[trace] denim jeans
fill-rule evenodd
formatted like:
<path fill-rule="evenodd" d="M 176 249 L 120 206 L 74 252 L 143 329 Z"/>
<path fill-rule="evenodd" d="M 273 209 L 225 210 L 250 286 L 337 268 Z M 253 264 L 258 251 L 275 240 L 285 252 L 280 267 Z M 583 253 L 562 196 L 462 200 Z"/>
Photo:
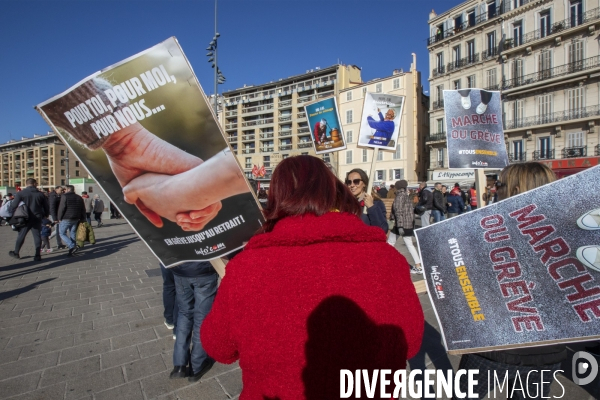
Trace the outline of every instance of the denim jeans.
<path fill-rule="evenodd" d="M 217 280 L 218 276 L 216 272 L 213 274 L 208 274 L 197 277 L 186 277 L 174 275 L 177 295 L 177 301 L 179 309 L 175 345 L 174 344 L 173 362 L 174 366 L 185 366 L 191 364 L 193 373 L 199 372 L 203 363 L 208 359 L 208 355 L 203 348 L 200 339 L 200 330 L 203 320 L 210 311 L 217 291 Z M 190 344 L 191 342 L 192 348 L 190 353 Z"/>
<path fill-rule="evenodd" d="M 86 218 L 87 222 L 91 225 L 91 212 L 86 212 Z"/>
<path fill-rule="evenodd" d="M 173 331 L 176 335 L 177 325 L 178 307 L 176 297 L 176 287 L 173 272 L 169 269 L 165 268 L 161 262 L 160 264 L 163 280 L 163 301 L 164 311 L 163 315 L 167 323 L 175 325 Z"/>
<path fill-rule="evenodd" d="M 433 210 L 432 211 L 432 215 L 434 219 L 434 223 L 436 223 L 445 220 L 445 216 L 443 212 L 439 210 L 435 209 Z"/>
<path fill-rule="evenodd" d="M 77 227 L 79 220 L 71 220 L 65 219 L 67 220 L 61 220 L 59 224 L 59 232 L 62 239 L 69 249 L 76 247 L 76 233 Z"/>

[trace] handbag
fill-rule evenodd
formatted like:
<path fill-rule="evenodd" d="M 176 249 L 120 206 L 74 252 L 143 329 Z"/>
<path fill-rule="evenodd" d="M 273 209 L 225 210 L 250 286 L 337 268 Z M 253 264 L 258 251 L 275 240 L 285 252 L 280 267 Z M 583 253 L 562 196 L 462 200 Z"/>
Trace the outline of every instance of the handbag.
<path fill-rule="evenodd" d="M 9 222 L 12 226 L 13 224 L 15 228 L 20 228 L 26 226 L 29 218 L 29 208 L 25 203 L 21 201 Z"/>
<path fill-rule="evenodd" d="M 423 215 L 426 211 L 426 207 L 422 205 L 417 205 L 414 210 L 415 214 L 419 216 Z"/>

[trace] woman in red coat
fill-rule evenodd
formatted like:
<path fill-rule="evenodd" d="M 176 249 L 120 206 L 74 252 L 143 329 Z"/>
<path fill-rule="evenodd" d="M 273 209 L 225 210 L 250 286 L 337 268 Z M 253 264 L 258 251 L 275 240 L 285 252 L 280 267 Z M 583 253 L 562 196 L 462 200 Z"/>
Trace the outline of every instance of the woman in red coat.
<path fill-rule="evenodd" d="M 320 159 L 308 155 L 284 159 L 274 171 L 265 215 L 266 221 L 262 232 L 251 239 L 244 250 L 229 263 L 212 309 L 201 327 L 201 342 L 208 354 L 221 363 L 232 363 L 240 358 L 244 388 L 239 399 L 331 399 L 340 397 L 340 370 L 368 369 L 373 377 L 372 369 L 405 369 L 407 359 L 415 355 L 420 348 L 424 326 L 423 313 L 409 274 L 409 267 L 404 257 L 386 243 L 386 236 L 380 228 L 365 225 L 360 218 L 360 206 L 346 186 L 334 176 Z M 365 397 L 365 388 L 363 384 L 361 394 Z"/>

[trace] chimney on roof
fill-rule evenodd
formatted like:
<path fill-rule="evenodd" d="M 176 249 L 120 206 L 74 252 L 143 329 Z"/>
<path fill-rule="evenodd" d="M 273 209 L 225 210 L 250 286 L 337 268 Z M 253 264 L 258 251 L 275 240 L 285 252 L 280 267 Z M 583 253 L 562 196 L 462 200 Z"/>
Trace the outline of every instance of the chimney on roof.
<path fill-rule="evenodd" d="M 432 9 L 429 15 L 429 20 L 433 19 L 433 18 L 437 17 L 437 15 L 435 11 L 433 10 L 435 9 Z"/>

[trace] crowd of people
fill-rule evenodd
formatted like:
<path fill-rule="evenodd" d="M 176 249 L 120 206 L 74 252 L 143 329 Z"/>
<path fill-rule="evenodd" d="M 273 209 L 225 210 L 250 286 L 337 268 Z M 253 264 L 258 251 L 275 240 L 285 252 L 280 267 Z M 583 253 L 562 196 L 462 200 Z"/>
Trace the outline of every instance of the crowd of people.
<path fill-rule="evenodd" d="M 464 191 L 457 184 L 449 191 L 439 183 L 430 190 L 424 182 L 418 190 L 410 190 L 406 180 L 397 181 L 389 190 L 368 192 L 369 176 L 360 169 L 351 170 L 341 183 L 318 157 L 298 156 L 284 159 L 274 171 L 269 190 L 262 189 L 259 196 L 266 221 L 242 251 L 230 256 L 226 275 L 218 287 L 218 276 L 210 264 L 205 262 L 185 263 L 168 269 L 162 266 L 164 285 L 165 325 L 173 330 L 174 346 L 172 379 L 185 378 L 193 382 L 199 380 L 216 362 L 231 363 L 239 359 L 243 372 L 243 398 L 339 398 L 340 369 L 401 369 L 406 367 L 406 361 L 418 352 L 423 337 L 424 319 L 420 303 L 410 279 L 409 264 L 398 251 L 386 244 L 386 235 L 391 229 L 403 238 L 416 266 L 420 269 L 420 259 L 413 240 L 416 221 L 420 218 L 423 227 L 477 208 L 475 187 Z M 537 368 L 555 370 L 566 355 L 563 345 L 464 355 L 461 360 L 461 368 L 509 369 L 511 379 Z M 541 184 L 555 180 L 551 170 L 538 162 L 508 166 L 485 198 L 487 204 L 533 189 L 531 176 L 542 174 L 547 177 Z M 388 221 L 382 197 L 388 198 L 393 195 L 392 219 Z M 480 399 L 490 387 L 483 380 L 476 390 Z M 511 188 L 501 182 L 511 182 Z M 542 391 L 548 395 L 548 385 Z"/>
<path fill-rule="evenodd" d="M 82 245 L 78 245 L 78 242 L 86 241 L 77 236 L 77 230 L 80 224 L 87 224 L 84 231 L 89 236 L 92 231 L 91 224 L 92 213 L 96 222 L 96 228 L 103 227 L 102 214 L 105 209 L 104 202 L 97 193 L 91 198 L 86 191 L 82 192 L 81 196 L 75 193 L 74 185 L 56 186 L 53 191 L 38 190 L 36 179 L 29 178 L 26 182 L 26 187 L 14 195 L 9 193 L 4 197 L 0 212 L 3 224 L 11 226 L 17 233 L 17 237 L 14 251 L 9 251 L 9 256 L 16 259 L 20 259 L 20 252 L 28 232 L 32 233 L 35 248 L 34 261 L 42 261 L 41 253 L 50 253 L 54 250 L 51 245 L 50 240 L 54 235 L 56 239 L 56 250 L 69 249 L 67 254 L 70 258 L 81 249 Z"/>

